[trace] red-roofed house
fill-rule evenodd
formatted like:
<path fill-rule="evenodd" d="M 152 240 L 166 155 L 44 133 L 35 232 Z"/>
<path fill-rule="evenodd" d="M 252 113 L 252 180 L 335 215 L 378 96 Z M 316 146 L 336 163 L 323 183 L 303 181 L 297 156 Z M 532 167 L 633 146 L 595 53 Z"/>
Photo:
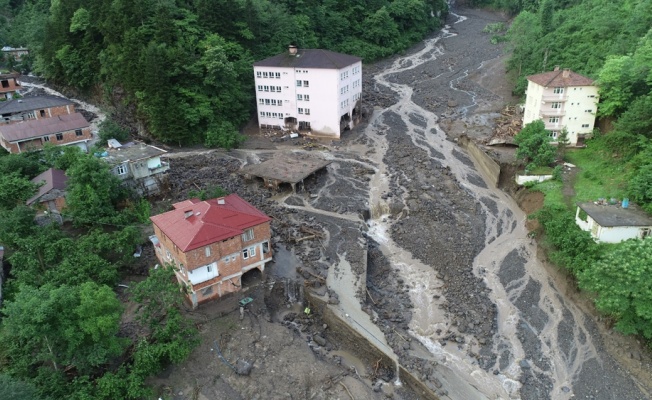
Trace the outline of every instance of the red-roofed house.
<path fill-rule="evenodd" d="M 175 265 L 178 280 L 187 287 L 189 299 L 194 307 L 209 300 L 241 290 L 241 275 L 250 270 L 256 268 L 263 272 L 266 263 L 272 260 L 270 218 L 235 194 L 224 197 L 203 201 L 192 199 L 174 204 L 174 210 L 151 217 L 155 234 L 151 239 L 155 246 L 157 256 L 162 265 Z"/>
<path fill-rule="evenodd" d="M 566 126 L 569 141 L 572 146 L 582 145 L 585 136 L 592 133 L 594 126 L 598 100 L 598 89 L 593 80 L 567 69 L 556 68 L 552 71 L 526 77 L 528 81 L 527 95 L 523 118 L 523 125 L 541 119 L 555 142 L 562 129 Z"/>

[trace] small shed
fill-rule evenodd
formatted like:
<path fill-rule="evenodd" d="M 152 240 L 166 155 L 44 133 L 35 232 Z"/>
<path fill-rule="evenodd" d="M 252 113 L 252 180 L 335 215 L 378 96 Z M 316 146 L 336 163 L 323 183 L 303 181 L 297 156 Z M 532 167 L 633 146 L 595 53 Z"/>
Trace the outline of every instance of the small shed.
<path fill-rule="evenodd" d="M 66 176 L 64 171 L 57 169 L 51 168 L 32 179 L 32 182 L 40 186 L 36 195 L 26 201 L 26 205 L 31 206 L 35 204 L 39 204 L 41 208 L 53 212 L 60 213 L 65 206 L 65 197 L 68 177 Z"/>
<path fill-rule="evenodd" d="M 251 179 L 255 177 L 262 179 L 266 187 L 272 188 L 276 190 L 283 183 L 289 183 L 294 191 L 296 191 L 296 185 L 303 182 L 304 179 L 318 171 L 328 166 L 332 161 L 324 159 L 320 157 L 301 153 L 278 153 L 271 159 L 258 164 L 252 164 L 244 166 L 241 171 L 246 179 Z"/>
<path fill-rule="evenodd" d="M 652 217 L 635 204 L 631 203 L 625 207 L 620 204 L 609 204 L 597 202 L 585 202 L 583 203 L 577 203 L 576 220 L 577 225 L 582 229 L 590 232 L 592 237 L 598 242 L 611 243 L 618 243 L 630 239 L 641 239 L 650 235 L 652 231 Z"/>

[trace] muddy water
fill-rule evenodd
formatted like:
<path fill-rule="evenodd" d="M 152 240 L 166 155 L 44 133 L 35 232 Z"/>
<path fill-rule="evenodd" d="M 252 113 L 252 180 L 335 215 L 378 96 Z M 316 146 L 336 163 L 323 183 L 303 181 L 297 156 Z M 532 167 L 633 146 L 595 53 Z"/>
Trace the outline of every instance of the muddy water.
<path fill-rule="evenodd" d="M 559 292 L 536 257 L 536 245 L 528 238 L 524 223 L 526 217 L 510 197 L 483 181 L 473 164 L 461 154 L 459 147 L 446 139 L 446 134 L 440 127 L 436 116 L 412 102 L 413 87 L 396 83 L 392 76 L 446 56 L 442 42 L 454 35 L 448 25 L 438 37 L 425 41 L 424 49 L 398 60 L 375 76 L 376 84 L 388 87 L 399 95 L 399 101 L 388 109 L 375 112 L 365 133 L 374 149 L 371 158 L 378 172 L 372 177 L 369 203 L 372 214 L 369 233 L 405 281 L 410 283 L 410 298 L 415 307 L 410 327 L 411 333 L 428 349 L 439 364 L 437 373 L 451 399 L 480 399 L 535 398 L 570 399 L 579 396 L 590 398 L 646 398 L 633 381 L 620 372 L 610 371 L 614 364 L 596 344 L 600 340 L 591 321 Z M 444 346 L 440 340 L 447 329 L 451 329 L 439 305 L 446 301 L 441 292 L 442 282 L 437 279 L 432 267 L 419 261 L 393 241 L 389 233 L 393 219 L 387 217 L 389 206 L 381 195 L 390 191 L 389 182 L 396 181 L 383 161 L 389 145 L 386 137 L 375 134 L 388 129 L 382 118 L 388 113 L 397 114 L 408 129 L 404 132 L 391 133 L 409 135 L 413 144 L 450 169 L 463 187 L 471 193 L 486 215 L 485 245 L 473 262 L 473 274 L 482 278 L 491 290 L 489 296 L 498 309 L 498 331 L 489 345 L 481 346 L 469 334 L 461 346 Z M 463 71 L 448 83 L 451 90 L 464 92 L 470 100 L 457 111 L 464 115 L 476 105 L 476 95 L 473 91 L 458 89 L 458 84 L 478 65 Z M 481 366 L 471 352 L 480 352 L 490 359 Z M 465 16 L 455 15 L 454 25 L 466 23 Z"/>

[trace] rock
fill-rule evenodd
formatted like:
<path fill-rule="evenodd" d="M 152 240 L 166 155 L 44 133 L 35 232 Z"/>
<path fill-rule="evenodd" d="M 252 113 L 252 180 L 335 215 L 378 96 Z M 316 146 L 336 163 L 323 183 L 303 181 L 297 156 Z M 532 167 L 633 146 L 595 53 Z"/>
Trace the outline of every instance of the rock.
<path fill-rule="evenodd" d="M 236 374 L 246 376 L 250 375 L 253 366 L 250 362 L 243 360 L 238 360 L 235 367 L 236 367 Z"/>
<path fill-rule="evenodd" d="M 521 360 L 519 364 L 522 369 L 530 369 L 531 367 L 527 360 Z"/>
<path fill-rule="evenodd" d="M 314 342 L 323 347 L 326 345 L 326 339 L 320 335 L 317 335 L 313 338 Z"/>

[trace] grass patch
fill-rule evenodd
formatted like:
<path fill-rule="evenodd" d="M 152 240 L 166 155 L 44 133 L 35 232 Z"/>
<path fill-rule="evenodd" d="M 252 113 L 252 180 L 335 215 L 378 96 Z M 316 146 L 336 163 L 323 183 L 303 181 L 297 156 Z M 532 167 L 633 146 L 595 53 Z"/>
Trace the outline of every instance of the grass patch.
<path fill-rule="evenodd" d="M 544 206 L 558 206 L 566 208 L 562 191 L 563 185 L 561 182 L 553 180 L 537 183 L 533 188 L 542 192 L 545 197 L 544 202 Z"/>
<path fill-rule="evenodd" d="M 576 195 L 573 201 L 592 201 L 601 198 L 614 198 L 621 199 L 627 196 L 627 180 L 628 172 L 622 162 L 622 160 L 614 159 L 594 140 L 586 149 L 568 150 L 566 157 L 570 163 L 574 164 L 580 168 L 574 187 Z"/>

